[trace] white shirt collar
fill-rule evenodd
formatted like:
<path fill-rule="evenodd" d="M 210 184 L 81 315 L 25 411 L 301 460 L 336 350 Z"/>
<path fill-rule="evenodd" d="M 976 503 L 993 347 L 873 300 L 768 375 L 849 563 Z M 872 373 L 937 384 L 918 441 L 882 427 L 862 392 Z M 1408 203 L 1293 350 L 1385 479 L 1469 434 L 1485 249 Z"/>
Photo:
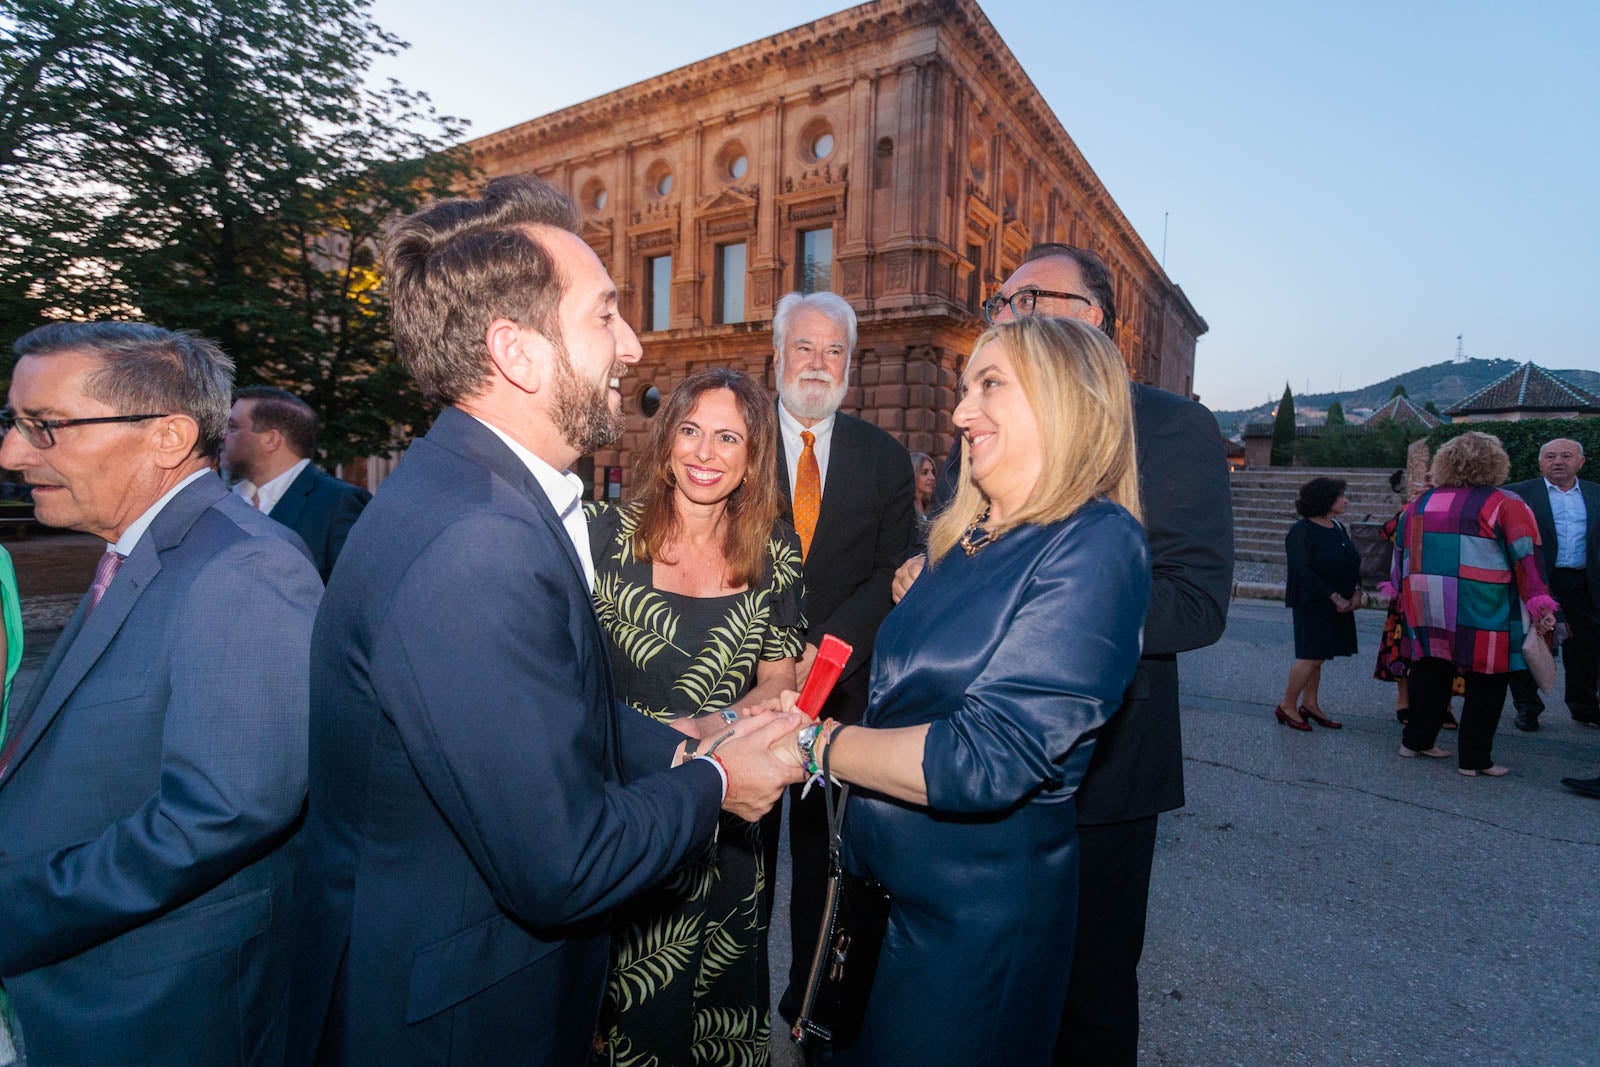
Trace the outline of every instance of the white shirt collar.
<path fill-rule="evenodd" d="M 581 504 L 585 486 L 581 477 L 570 471 L 559 471 L 515 440 L 499 428 L 476 416 L 470 416 L 496 435 L 511 450 L 530 472 L 541 487 L 561 521 L 578 556 L 591 590 L 594 582 L 594 565 L 588 539 L 586 522 Z"/>
<path fill-rule="evenodd" d="M 1562 490 L 1547 479 L 1543 479 L 1548 491 L 1565 495 L 1571 493 L 1581 493 L 1581 487 L 1576 481 L 1571 489 L 1567 490 Z"/>
<path fill-rule="evenodd" d="M 206 467 L 192 473 L 181 481 L 160 498 L 125 529 L 123 535 L 108 550 L 116 552 L 125 557 L 129 556 L 149 527 L 172 499 L 187 486 L 211 472 L 210 468 Z"/>
<path fill-rule="evenodd" d="M 293 482 L 310 463 L 309 457 L 298 461 L 281 474 L 258 486 L 247 479 L 243 479 L 235 485 L 234 491 L 247 501 L 251 501 L 253 497 L 259 501 L 258 508 L 262 513 L 270 513 L 286 493 Z"/>
<path fill-rule="evenodd" d="M 797 440 L 803 431 L 811 432 L 816 440 L 821 441 L 831 436 L 831 431 L 835 423 L 837 411 L 832 413 L 812 426 L 808 427 L 802 425 L 788 410 L 780 400 L 778 404 L 780 427 Z"/>

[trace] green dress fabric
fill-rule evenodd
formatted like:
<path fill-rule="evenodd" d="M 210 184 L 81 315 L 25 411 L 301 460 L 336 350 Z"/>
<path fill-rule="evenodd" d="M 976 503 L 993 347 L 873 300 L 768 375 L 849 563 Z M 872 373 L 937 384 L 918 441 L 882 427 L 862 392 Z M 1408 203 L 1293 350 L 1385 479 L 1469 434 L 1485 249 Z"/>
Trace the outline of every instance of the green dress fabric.
<path fill-rule="evenodd" d="M 0 689 L 0 739 L 3 739 L 9 727 L 9 712 L 12 684 L 21 662 L 23 650 L 23 629 L 18 588 L 13 563 L 8 551 L 0 546 L 0 614 L 3 618 L 6 646 L 3 689 Z"/>
<path fill-rule="evenodd" d="M 620 1067 L 676 1067 L 701 1064 L 740 1067 L 767 1065 L 770 1053 L 769 977 L 766 956 L 767 913 L 760 827 L 723 812 L 714 840 L 659 886 L 627 903 L 616 918 L 612 960 L 597 1038 L 595 1062 Z M 620 695 L 641 713 L 663 721 L 719 711 L 737 702 L 755 683 L 758 662 L 797 657 L 804 648 L 800 544 L 791 527 L 779 521 L 769 541 L 767 572 L 742 593 L 700 599 L 653 589 L 651 564 L 633 559 L 637 506 L 587 505 L 595 568 L 594 602 L 609 641 L 612 666 Z"/>

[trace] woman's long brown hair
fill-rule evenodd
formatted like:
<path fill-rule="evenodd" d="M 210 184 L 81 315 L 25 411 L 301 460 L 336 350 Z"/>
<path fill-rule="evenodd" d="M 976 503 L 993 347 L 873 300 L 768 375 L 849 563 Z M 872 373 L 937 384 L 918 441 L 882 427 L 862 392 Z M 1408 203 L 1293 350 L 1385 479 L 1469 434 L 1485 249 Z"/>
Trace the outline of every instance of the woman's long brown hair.
<path fill-rule="evenodd" d="M 777 423 L 774 402 L 768 392 L 745 373 L 723 367 L 692 373 L 669 396 L 658 413 L 647 447 L 641 451 L 636 467 L 636 499 L 640 506 L 640 518 L 634 541 L 635 556 L 639 562 L 676 562 L 663 554 L 679 535 L 675 488 L 670 461 L 672 439 L 704 393 L 721 388 L 732 392 L 747 428 L 747 462 L 745 480 L 726 501 L 723 548 L 728 586 L 755 584 L 765 571 L 771 530 L 781 510 L 776 479 Z"/>

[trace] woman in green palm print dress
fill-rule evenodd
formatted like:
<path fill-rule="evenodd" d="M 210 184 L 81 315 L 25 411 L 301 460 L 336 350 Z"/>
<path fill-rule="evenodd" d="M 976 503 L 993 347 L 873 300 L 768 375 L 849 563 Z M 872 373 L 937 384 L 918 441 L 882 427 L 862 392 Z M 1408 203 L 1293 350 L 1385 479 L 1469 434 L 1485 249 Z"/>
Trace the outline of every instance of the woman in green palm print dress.
<path fill-rule="evenodd" d="M 776 421 L 771 399 L 752 379 L 738 372 L 719 369 L 693 374 L 678 387 L 659 412 L 650 445 L 641 452 L 636 501 L 628 505 L 591 507 L 590 532 L 596 570 L 594 601 L 607 635 L 619 693 L 640 712 L 665 721 L 756 703 L 795 686 L 795 658 L 803 648 L 801 552 L 794 530 L 779 520 L 779 493 L 775 481 Z M 769 983 L 765 948 L 767 924 L 760 826 L 724 813 L 712 843 L 661 885 L 628 903 L 617 918 L 612 963 L 596 1045 L 596 1062 L 624 1067 L 676 1067 L 695 1064 L 766 1065 L 769 1057 Z"/>

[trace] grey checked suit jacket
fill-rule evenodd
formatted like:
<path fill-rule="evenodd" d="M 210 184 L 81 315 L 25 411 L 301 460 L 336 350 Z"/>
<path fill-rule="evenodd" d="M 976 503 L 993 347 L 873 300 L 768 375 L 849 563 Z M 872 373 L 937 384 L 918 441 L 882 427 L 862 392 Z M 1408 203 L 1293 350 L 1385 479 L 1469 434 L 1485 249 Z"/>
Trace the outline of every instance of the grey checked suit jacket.
<path fill-rule="evenodd" d="M 139 540 L 92 615 L 81 602 L 14 720 L 16 735 L 0 784 L 0 973 L 18 1016 L 30 1061 L 47 1065 L 282 1063 L 287 992 L 285 919 L 291 868 L 285 844 L 302 814 L 305 795 L 310 631 L 322 588 L 314 568 L 287 531 L 232 495 L 209 473 L 177 493 Z"/>

